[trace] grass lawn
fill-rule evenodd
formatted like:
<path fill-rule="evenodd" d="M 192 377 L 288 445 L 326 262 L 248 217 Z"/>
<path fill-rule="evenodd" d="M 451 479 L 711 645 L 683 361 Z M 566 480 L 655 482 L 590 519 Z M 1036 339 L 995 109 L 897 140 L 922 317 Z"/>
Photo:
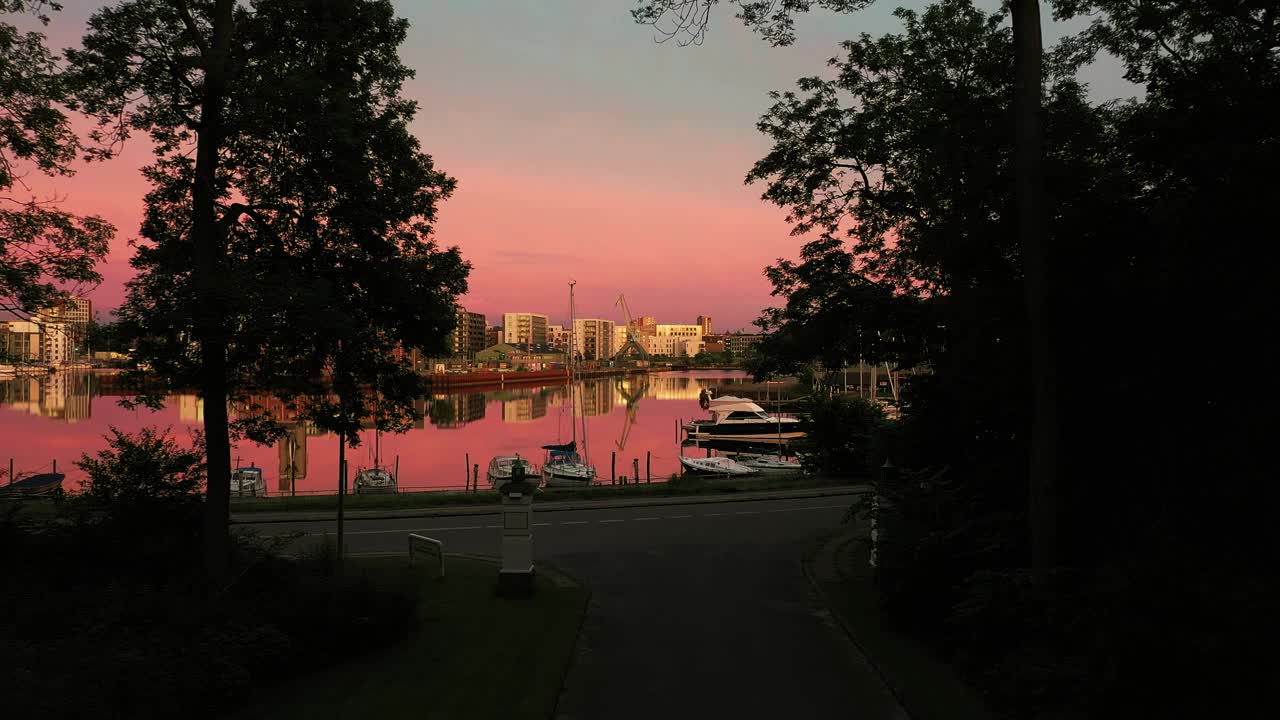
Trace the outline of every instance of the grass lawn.
<path fill-rule="evenodd" d="M 588 595 L 587 589 L 558 587 L 545 577 L 538 577 L 537 591 L 529 598 L 506 598 L 495 596 L 497 566 L 480 561 L 448 558 L 446 579 L 429 581 L 419 611 L 419 623 L 402 641 L 381 652 L 354 660 L 290 682 L 258 703 L 231 716 L 238 720 L 260 719 L 405 718 L 546 719 L 551 716 L 573 649 Z M 397 571 L 427 573 L 421 565 L 410 569 L 403 558 L 359 561 L 364 568 L 379 573 Z"/>
<path fill-rule="evenodd" d="M 586 488 L 563 488 L 539 491 L 539 502 L 551 502 L 559 500 L 599 500 L 640 497 L 698 495 L 770 490 L 814 488 L 850 485 L 860 481 L 804 475 L 800 477 L 776 476 L 725 479 L 686 477 L 671 481 L 622 485 L 603 485 Z M 475 493 L 455 492 L 411 492 L 367 495 L 348 495 L 343 503 L 346 510 L 383 510 L 424 508 L 449 506 L 496 504 L 499 500 L 497 492 L 486 488 Z M 230 501 L 233 513 L 300 511 L 336 511 L 336 495 L 314 495 L 291 497 L 234 498 Z"/>
<path fill-rule="evenodd" d="M 842 582 L 823 582 L 821 586 L 829 605 L 851 631 L 857 643 L 866 655 L 879 669 L 912 720 L 991 720 L 992 716 L 975 690 L 963 683 L 951 666 L 935 658 L 919 643 L 895 632 L 884 622 L 872 578 L 864 543 L 860 543 L 860 548 L 853 553 L 854 567 L 853 576 Z"/>

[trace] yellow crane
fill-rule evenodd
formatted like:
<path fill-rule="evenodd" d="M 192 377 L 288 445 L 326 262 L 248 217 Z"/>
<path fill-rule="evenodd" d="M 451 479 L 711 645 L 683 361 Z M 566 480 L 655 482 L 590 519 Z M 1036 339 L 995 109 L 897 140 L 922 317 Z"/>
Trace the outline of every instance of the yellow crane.
<path fill-rule="evenodd" d="M 613 354 L 615 358 L 630 357 L 637 357 L 647 360 L 649 355 L 642 344 L 637 341 L 638 329 L 634 325 L 634 321 L 624 294 L 620 293 L 615 303 L 615 307 L 621 307 L 626 324 L 626 330 L 627 342 Z"/>

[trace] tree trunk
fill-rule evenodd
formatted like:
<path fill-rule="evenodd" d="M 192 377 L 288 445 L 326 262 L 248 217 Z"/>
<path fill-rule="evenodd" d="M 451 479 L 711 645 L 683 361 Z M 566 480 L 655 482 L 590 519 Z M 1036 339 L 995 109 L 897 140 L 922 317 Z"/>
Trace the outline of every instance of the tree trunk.
<path fill-rule="evenodd" d="M 1050 282 L 1048 254 L 1042 226 L 1043 208 L 1043 137 L 1041 111 L 1042 45 L 1038 0 L 1013 0 L 1011 7 L 1014 44 L 1015 193 L 1017 229 L 1022 247 L 1032 390 L 1031 445 L 1029 463 L 1029 509 L 1032 567 L 1039 576 L 1056 562 L 1057 516 L 1057 488 L 1059 432 L 1051 322 L 1049 315 Z"/>
<path fill-rule="evenodd" d="M 223 263 L 225 250 L 217 227 L 216 180 L 219 153 L 225 134 L 222 115 L 226 89 L 234 0 L 217 0 L 214 10 L 211 41 L 204 51 L 204 81 L 192 200 L 192 237 L 194 249 L 194 277 L 197 311 L 195 330 L 201 349 L 201 392 L 204 403 L 204 427 L 207 445 L 208 475 L 205 509 L 204 538 L 206 569 L 211 580 L 222 583 L 228 575 L 229 547 L 228 533 L 231 461 L 227 406 L 226 349 L 227 341 L 223 315 Z"/>

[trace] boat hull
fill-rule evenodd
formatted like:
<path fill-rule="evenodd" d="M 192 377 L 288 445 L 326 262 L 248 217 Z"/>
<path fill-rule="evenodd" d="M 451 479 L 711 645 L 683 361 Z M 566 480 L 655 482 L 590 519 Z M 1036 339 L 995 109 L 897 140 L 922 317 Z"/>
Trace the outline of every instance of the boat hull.
<path fill-rule="evenodd" d="M 757 474 L 757 470 L 725 458 L 691 458 L 681 457 L 680 462 L 686 474 L 712 476 L 744 476 Z"/>

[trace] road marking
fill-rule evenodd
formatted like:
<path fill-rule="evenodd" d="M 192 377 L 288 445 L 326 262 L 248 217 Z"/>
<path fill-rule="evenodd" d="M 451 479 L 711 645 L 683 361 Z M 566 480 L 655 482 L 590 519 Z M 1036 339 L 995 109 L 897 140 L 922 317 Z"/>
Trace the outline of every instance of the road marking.
<path fill-rule="evenodd" d="M 726 515 L 726 513 L 706 513 L 705 516 L 708 517 L 720 517 Z"/>
<path fill-rule="evenodd" d="M 638 518 L 633 518 L 633 520 L 638 521 L 653 521 L 663 519 L 658 517 L 640 517 Z"/>
<path fill-rule="evenodd" d="M 665 516 L 671 519 L 683 519 L 692 518 L 694 515 L 675 515 L 671 516 Z"/>
<path fill-rule="evenodd" d="M 623 519 L 603 519 L 595 521 L 598 523 L 619 523 L 626 521 Z"/>
<path fill-rule="evenodd" d="M 760 514 L 760 511 L 739 511 L 734 514 L 739 515 L 749 515 Z"/>
<path fill-rule="evenodd" d="M 402 534 L 432 532 L 450 531 L 459 530 L 471 530 L 484 529 L 485 526 L 477 525 L 471 526 L 458 526 L 442 527 L 422 528 L 412 529 L 412 528 L 388 530 L 348 531 L 344 535 L 364 535 L 387 534 Z M 322 533 L 306 533 L 309 535 L 330 534 L 327 531 Z"/>
<path fill-rule="evenodd" d="M 849 505 L 825 505 L 823 506 L 816 506 L 797 508 L 782 508 L 759 511 L 766 513 L 793 512 L 811 510 L 830 509 L 847 509 Z"/>
<path fill-rule="evenodd" d="M 547 523 L 543 522 L 545 523 L 533 523 L 532 527 L 543 527 L 550 526 L 554 523 Z"/>
<path fill-rule="evenodd" d="M 590 521 L 580 520 L 582 521 L 563 521 L 558 524 L 562 525 L 578 525 L 589 524 Z"/>
<path fill-rule="evenodd" d="M 493 524 L 491 525 L 485 525 L 486 529 L 492 529 L 501 528 L 502 526 L 497 524 Z"/>

